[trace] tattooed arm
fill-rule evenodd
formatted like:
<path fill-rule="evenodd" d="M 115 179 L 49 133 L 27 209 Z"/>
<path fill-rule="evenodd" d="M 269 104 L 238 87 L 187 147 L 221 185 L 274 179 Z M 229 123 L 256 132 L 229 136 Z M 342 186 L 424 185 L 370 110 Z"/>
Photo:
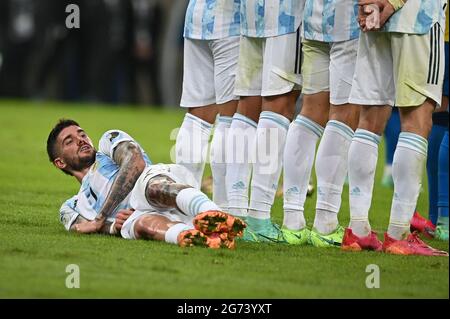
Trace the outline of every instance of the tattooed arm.
<path fill-rule="evenodd" d="M 114 161 L 120 166 L 118 174 L 113 184 L 109 193 L 106 198 L 103 206 L 94 221 L 92 221 L 78 225 L 77 232 L 86 233 L 99 232 L 104 226 L 106 220 L 114 211 L 121 202 L 128 196 L 146 165 L 142 154 L 138 146 L 131 142 L 126 141 L 119 144 L 115 149 L 113 156 Z"/>
<path fill-rule="evenodd" d="M 70 231 L 76 232 L 80 232 L 79 228 L 83 229 L 82 225 L 91 222 L 80 215 L 75 219 L 75 220 L 70 228 Z M 111 234 L 113 235 L 118 233 L 113 230 L 114 231 L 110 232 L 112 224 L 112 222 L 106 221 L 103 226 L 103 228 L 102 226 L 98 232 L 98 233 L 107 234 Z"/>
<path fill-rule="evenodd" d="M 121 209 L 117 214 L 114 222 L 106 221 L 103 226 L 98 232 L 104 234 L 119 236 L 124 223 L 133 214 L 134 210 L 130 209 Z M 80 232 L 79 229 L 82 224 L 91 222 L 80 215 L 78 215 L 71 225 L 69 231 Z"/>

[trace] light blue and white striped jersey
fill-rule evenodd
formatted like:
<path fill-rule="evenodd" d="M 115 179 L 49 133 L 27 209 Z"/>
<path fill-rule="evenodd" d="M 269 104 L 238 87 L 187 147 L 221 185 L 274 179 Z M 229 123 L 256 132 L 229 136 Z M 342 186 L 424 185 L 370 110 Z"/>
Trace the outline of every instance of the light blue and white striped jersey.
<path fill-rule="evenodd" d="M 241 34 L 250 37 L 256 37 L 260 38 L 277 36 L 295 32 L 297 31 L 301 24 L 305 0 L 241 0 Z"/>
<path fill-rule="evenodd" d="M 358 13 L 358 0 L 306 0 L 303 21 L 303 38 L 310 40 L 314 40 L 324 42 L 338 42 L 350 40 L 358 38 L 360 29 L 357 21 Z"/>
<path fill-rule="evenodd" d="M 240 35 L 240 4 L 241 0 L 190 0 L 186 13 L 185 21 L 184 34 L 184 38 L 203 40 L 212 40 L 225 38 Z"/>
<path fill-rule="evenodd" d="M 383 29 L 383 31 L 416 34 L 427 34 L 433 25 L 438 22 L 443 30 L 445 29 L 445 14 L 444 7 L 448 0 L 408 0 L 403 7 L 390 18 Z"/>
<path fill-rule="evenodd" d="M 113 150 L 122 142 L 129 141 L 134 143 L 140 147 L 138 143 L 134 141 L 134 139 L 124 132 L 119 130 L 111 130 L 104 133 L 99 143 L 99 149 L 96 155 L 96 160 L 88 172 L 83 179 L 78 194 L 66 201 L 62 206 L 60 210 L 60 220 L 68 231 L 73 223 L 79 215 L 88 220 L 94 220 L 104 204 L 106 197 L 110 190 L 120 168 L 113 160 Z M 116 214 L 120 209 L 129 208 L 129 204 L 130 194 L 122 202 L 108 220 L 113 221 Z M 147 165 L 151 165 L 151 161 L 145 152 L 140 148 Z"/>

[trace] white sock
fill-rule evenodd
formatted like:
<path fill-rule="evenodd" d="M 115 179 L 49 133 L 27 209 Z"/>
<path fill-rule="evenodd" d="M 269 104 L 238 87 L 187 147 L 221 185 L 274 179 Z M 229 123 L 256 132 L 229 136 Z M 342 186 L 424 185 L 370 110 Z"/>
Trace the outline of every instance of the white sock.
<path fill-rule="evenodd" d="M 178 244 L 178 235 L 183 231 L 192 229 L 192 226 L 182 223 L 177 223 L 169 228 L 166 232 L 165 235 L 165 242 L 173 244 Z"/>
<path fill-rule="evenodd" d="M 283 227 L 284 227 L 290 230 L 297 231 L 305 228 L 306 226 L 306 221 L 304 216 L 304 212 L 302 209 L 301 211 L 297 210 L 284 209 L 283 222 Z"/>
<path fill-rule="evenodd" d="M 388 234 L 395 239 L 399 240 L 409 233 L 410 225 L 410 221 L 414 213 L 421 187 L 423 171 L 426 162 L 427 156 L 428 141 L 424 138 L 416 134 L 405 132 L 400 133 L 393 161 L 394 194 L 391 209 L 390 221 L 388 229 Z"/>
<path fill-rule="evenodd" d="M 319 209 L 316 209 L 316 213 L 313 227 L 314 227 L 317 232 L 324 235 L 328 235 L 336 230 L 339 224 L 338 222 L 337 213 Z"/>
<path fill-rule="evenodd" d="M 261 113 L 256 134 L 256 145 L 255 162 L 253 166 L 253 173 L 251 187 L 251 194 L 249 216 L 260 219 L 266 219 L 270 218 L 270 212 L 277 189 L 282 167 L 283 154 L 287 133 L 289 127 L 290 121 L 282 115 L 273 112 L 265 111 Z"/>
<path fill-rule="evenodd" d="M 227 195 L 225 186 L 226 168 L 226 158 L 225 153 L 227 136 L 232 121 L 231 117 L 220 116 L 216 125 L 213 138 L 211 143 L 210 158 L 210 163 L 213 181 L 213 201 L 224 210 L 228 209 Z"/>
<path fill-rule="evenodd" d="M 191 171 L 197 182 L 197 185 L 192 185 L 199 189 L 200 189 L 204 169 L 205 165 L 209 138 L 213 125 L 189 113 L 186 113 L 178 134 L 176 141 L 176 163 L 184 166 Z"/>
<path fill-rule="evenodd" d="M 301 115 L 299 115 L 294 122 L 291 123 L 287 135 L 283 161 L 284 165 L 283 191 L 284 195 L 284 215 L 283 226 L 292 230 L 298 230 L 304 228 L 306 224 L 304 216 L 304 205 L 306 197 L 316 150 L 316 145 L 323 133 L 324 128 L 313 121 Z"/>
<path fill-rule="evenodd" d="M 248 209 L 248 189 L 250 180 L 252 156 L 255 140 L 257 123 L 250 119 L 236 112 L 233 118 L 228 134 L 226 148 L 226 158 L 227 162 L 226 169 L 226 185 L 228 205 L 228 212 L 233 215 L 246 218 Z"/>
<path fill-rule="evenodd" d="M 317 179 L 317 196 L 316 211 L 321 211 L 321 214 L 316 214 L 314 222 L 314 226 L 319 232 L 324 234 L 333 232 L 337 226 L 337 215 L 340 209 L 343 186 L 347 175 L 348 157 L 348 151 L 351 144 L 354 133 L 352 129 L 344 123 L 334 120 L 330 120 L 327 124 L 321 141 L 318 149 L 315 167 Z M 328 219 L 336 220 L 336 224 L 327 222 Z M 322 219 L 327 213 L 331 217 Z"/>
<path fill-rule="evenodd" d="M 382 137 L 365 129 L 357 129 L 350 147 L 349 154 L 348 171 L 350 196 L 349 194 L 350 210 L 350 222 L 349 226 L 355 235 L 362 237 L 367 236 L 371 231 L 371 227 L 369 221 L 369 210 L 371 205 L 374 181 L 378 155 L 378 146 Z"/>
<path fill-rule="evenodd" d="M 199 190 L 194 188 L 187 188 L 180 191 L 176 198 L 176 203 L 181 212 L 188 216 L 195 216 L 203 212 L 210 210 L 222 210 L 203 193 Z"/>

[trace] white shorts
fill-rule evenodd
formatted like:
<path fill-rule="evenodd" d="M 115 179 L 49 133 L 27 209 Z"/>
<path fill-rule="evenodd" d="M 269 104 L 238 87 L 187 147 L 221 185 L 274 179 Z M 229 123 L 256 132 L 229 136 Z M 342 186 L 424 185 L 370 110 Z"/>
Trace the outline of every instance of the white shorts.
<path fill-rule="evenodd" d="M 184 39 L 184 62 L 183 89 L 180 106 L 189 108 L 205 106 L 213 104 L 222 104 L 239 98 L 234 95 L 234 89 L 239 51 L 239 36 L 215 40 L 206 40 Z"/>
<path fill-rule="evenodd" d="M 378 32 L 361 32 L 355 72 L 350 99 L 352 103 L 364 105 L 388 105 L 402 107 L 412 107 L 422 105 L 428 97 L 437 103 L 441 103 L 442 88 L 444 73 L 444 34 L 439 24 L 435 24 L 427 34 L 413 34 Z"/>
<path fill-rule="evenodd" d="M 308 40 L 303 40 L 302 51 L 303 49 L 303 60 L 302 71 L 303 83 L 302 94 L 315 94 L 321 92 L 330 92 L 330 102 L 334 105 L 340 105 L 349 103 L 349 98 L 351 90 L 357 56 L 358 44 L 358 39 L 331 43 Z"/>
<path fill-rule="evenodd" d="M 235 94 L 239 96 L 271 96 L 284 94 L 294 90 L 300 90 L 302 85 L 301 70 L 301 58 L 302 60 L 300 30 L 296 32 L 274 37 L 262 38 L 256 38 L 241 36 L 237 78 L 236 83 Z"/>
<path fill-rule="evenodd" d="M 192 224 L 192 216 L 187 216 L 175 209 L 169 210 L 162 210 L 152 206 L 148 202 L 145 195 L 145 191 L 149 180 L 159 175 L 167 176 L 175 181 L 175 182 L 188 185 L 192 185 L 195 180 L 191 172 L 182 165 L 172 164 L 159 164 L 155 165 L 151 165 L 144 170 L 137 181 L 130 195 L 130 205 L 135 211 L 126 221 L 123 226 L 121 232 L 122 237 L 128 239 L 135 239 L 134 230 L 134 226 L 136 222 L 141 216 L 148 215 L 159 215 L 167 217 L 169 220 L 182 222 L 188 224 Z"/>

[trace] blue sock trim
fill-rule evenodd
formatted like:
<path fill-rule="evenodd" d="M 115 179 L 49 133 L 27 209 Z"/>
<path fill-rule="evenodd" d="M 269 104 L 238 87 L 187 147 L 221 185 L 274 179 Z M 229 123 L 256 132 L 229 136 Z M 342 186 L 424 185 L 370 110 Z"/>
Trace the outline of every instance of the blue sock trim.
<path fill-rule="evenodd" d="M 355 133 L 354 132 L 350 127 L 343 123 L 335 120 L 331 120 L 327 123 L 327 127 L 333 128 L 338 130 L 339 132 L 344 133 L 342 134 L 350 139 L 352 139 Z"/>
<path fill-rule="evenodd" d="M 324 128 L 315 122 L 301 115 L 299 115 L 294 122 L 296 124 L 302 126 L 306 128 L 312 132 L 319 138 L 321 138 L 323 134 L 324 130 Z"/>
<path fill-rule="evenodd" d="M 269 120 L 274 122 L 282 127 L 287 131 L 289 128 L 290 121 L 285 117 L 277 113 L 268 111 L 263 111 L 260 116 L 260 120 Z"/>
<path fill-rule="evenodd" d="M 235 120 L 243 122 L 255 128 L 257 128 L 257 123 L 249 118 L 241 114 L 237 113 L 235 113 L 235 115 L 233 117 L 233 121 Z"/>
<path fill-rule="evenodd" d="M 185 115 L 185 119 L 188 119 L 200 124 L 201 124 L 201 126 L 207 129 L 212 129 L 213 125 L 201 119 L 200 118 L 189 113 L 186 113 Z"/>
<path fill-rule="evenodd" d="M 208 200 L 205 195 L 201 194 L 194 197 L 190 202 L 188 208 L 191 215 L 196 215 L 196 213 L 202 204 Z"/>
<path fill-rule="evenodd" d="M 228 124 L 231 124 L 233 118 L 228 116 L 219 116 L 218 121 L 221 122 Z"/>
<path fill-rule="evenodd" d="M 398 144 L 411 149 L 421 153 L 426 156 L 427 154 L 428 145 L 428 141 L 424 138 L 416 134 L 411 133 L 407 132 L 402 132 L 399 136 Z"/>
<path fill-rule="evenodd" d="M 354 139 L 363 139 L 371 142 L 378 146 L 381 140 L 381 136 L 367 130 L 361 129 L 357 129 L 354 135 Z"/>

